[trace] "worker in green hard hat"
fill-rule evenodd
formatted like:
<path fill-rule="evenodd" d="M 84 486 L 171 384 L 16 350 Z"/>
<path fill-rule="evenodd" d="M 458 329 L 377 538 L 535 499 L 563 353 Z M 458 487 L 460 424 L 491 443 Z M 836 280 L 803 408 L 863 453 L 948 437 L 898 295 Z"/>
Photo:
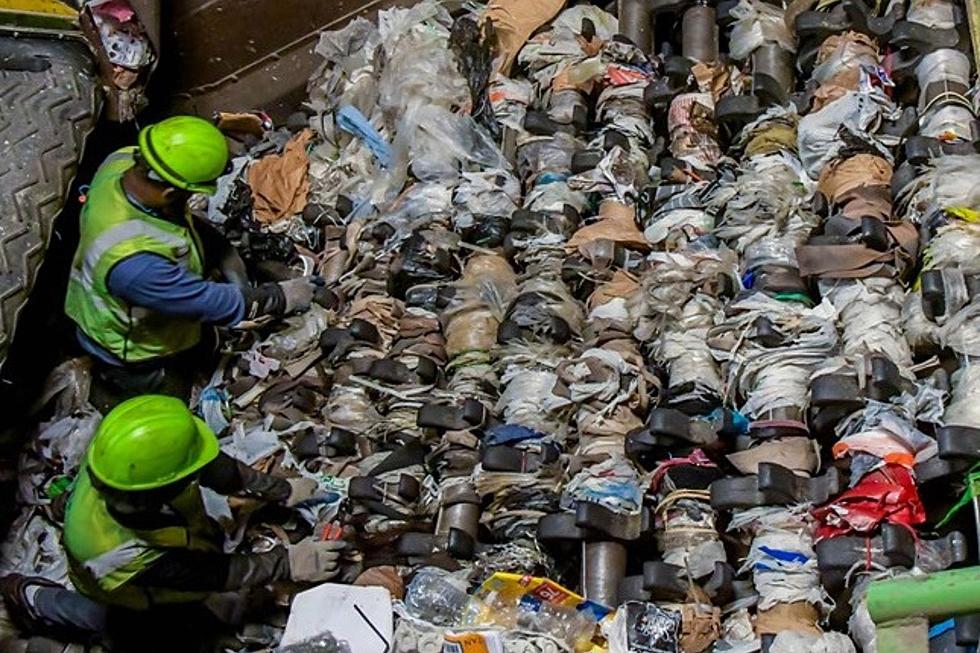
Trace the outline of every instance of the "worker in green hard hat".
<path fill-rule="evenodd" d="M 191 352 L 202 342 L 202 324 L 230 326 L 266 315 L 277 317 L 308 308 L 319 279 L 308 277 L 250 287 L 241 258 L 207 223 L 192 218 L 186 204 L 193 193 L 214 194 L 217 179 L 226 169 L 229 155 L 224 135 L 208 121 L 193 116 L 176 116 L 142 129 L 136 147 L 125 147 L 108 156 L 93 178 L 81 211 L 79 243 L 71 269 L 65 305 L 67 315 L 77 324 L 77 339 L 96 364 L 100 408 L 107 408 L 125 398 L 154 391 L 189 398 L 189 373 L 201 360 Z M 218 268 L 225 278 L 224 284 L 205 279 L 208 269 Z"/>
<path fill-rule="evenodd" d="M 67 504 L 62 538 L 75 593 L 44 579 L 13 575 L 0 579 L 0 589 L 13 617 L 24 631 L 70 641 L 91 642 L 113 625 L 113 613 L 129 624 L 143 624 L 154 618 L 153 612 L 200 603 L 214 593 L 237 592 L 283 580 L 318 583 L 358 571 L 356 561 L 345 542 L 307 539 L 262 553 L 224 554 L 224 534 L 206 514 L 200 488 L 291 506 L 320 497 L 316 481 L 306 478 L 284 479 L 263 474 L 221 453 L 213 431 L 177 398 L 149 394 L 122 402 L 103 420 L 89 446 Z"/>

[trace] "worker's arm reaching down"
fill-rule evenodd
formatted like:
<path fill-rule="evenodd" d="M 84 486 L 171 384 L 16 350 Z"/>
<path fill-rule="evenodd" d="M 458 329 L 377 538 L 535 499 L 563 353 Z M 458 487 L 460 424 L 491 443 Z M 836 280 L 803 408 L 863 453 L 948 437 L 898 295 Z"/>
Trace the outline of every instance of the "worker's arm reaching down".
<path fill-rule="evenodd" d="M 127 258 L 115 265 L 108 277 L 108 287 L 111 293 L 128 304 L 172 316 L 192 319 L 203 323 L 224 326 L 229 326 L 241 321 L 246 312 L 243 290 L 233 283 L 221 283 L 208 281 L 159 255 L 140 252 Z"/>
<path fill-rule="evenodd" d="M 224 453 L 219 453 L 215 459 L 201 470 L 200 481 L 201 485 L 227 496 L 243 496 L 269 502 L 280 503 L 291 507 L 306 499 L 311 498 L 319 486 L 313 479 L 303 478 L 285 479 L 260 472 Z"/>
<path fill-rule="evenodd" d="M 268 283 L 255 287 L 241 287 L 237 284 L 210 281 L 157 254 L 139 253 L 126 258 L 114 266 L 108 277 L 108 287 L 111 293 L 129 305 L 169 316 L 220 326 L 231 326 L 266 315 L 280 317 L 308 308 L 318 282 L 308 276 L 277 283 Z M 79 330 L 78 337 L 84 349 L 107 363 L 119 365 L 120 361 Z"/>
<path fill-rule="evenodd" d="M 318 281 L 314 278 L 307 277 L 243 288 L 234 283 L 221 283 L 209 281 L 158 255 L 141 253 L 123 260 L 114 267 L 108 278 L 109 291 L 130 305 L 172 316 L 193 319 L 203 323 L 221 326 L 232 326 L 247 318 L 252 319 L 262 315 L 282 316 L 309 308 Z"/>
<path fill-rule="evenodd" d="M 235 554 L 205 553 L 182 549 L 169 551 L 134 581 L 138 585 L 184 591 L 227 591 L 289 579 L 296 581 L 322 582 L 338 575 L 341 554 L 345 548 L 344 542 L 317 542 L 307 540 L 260 554 Z M 224 453 L 220 454 L 200 471 L 199 481 L 201 485 L 227 496 L 241 496 L 292 506 L 314 495 L 318 487 L 316 481 L 306 478 L 285 479 L 260 472 Z M 126 526 L 126 516 L 120 515 L 116 518 Z M 163 524 L 149 525 L 153 529 Z"/>
<path fill-rule="evenodd" d="M 276 581 L 289 580 L 300 582 L 322 582 L 333 579 L 341 573 L 341 558 L 347 546 L 344 541 L 317 541 L 309 539 L 284 547 L 278 547 L 266 553 L 238 554 L 205 553 L 179 549 L 168 551 L 131 582 L 136 586 L 191 592 L 223 592 L 265 585 Z"/>

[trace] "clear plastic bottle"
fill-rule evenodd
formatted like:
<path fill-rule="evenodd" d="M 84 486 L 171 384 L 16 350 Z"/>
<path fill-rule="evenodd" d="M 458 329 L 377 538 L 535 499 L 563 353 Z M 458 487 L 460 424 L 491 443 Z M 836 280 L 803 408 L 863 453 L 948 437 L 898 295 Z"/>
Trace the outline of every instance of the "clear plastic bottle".
<path fill-rule="evenodd" d="M 439 626 L 453 626 L 459 624 L 470 597 L 465 590 L 465 583 L 448 572 L 435 567 L 426 567 L 419 571 L 408 586 L 405 599 L 405 605 L 413 616 Z"/>

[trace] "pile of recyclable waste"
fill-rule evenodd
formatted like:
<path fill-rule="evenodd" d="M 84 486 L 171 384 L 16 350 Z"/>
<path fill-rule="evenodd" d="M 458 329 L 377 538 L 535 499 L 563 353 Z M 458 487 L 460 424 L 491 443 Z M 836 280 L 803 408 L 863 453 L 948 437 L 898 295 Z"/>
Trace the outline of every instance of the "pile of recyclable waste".
<path fill-rule="evenodd" d="M 277 129 L 261 116 L 243 115 L 231 166 L 206 215 L 241 251 L 256 282 L 318 274 L 325 282 L 309 312 L 225 336 L 221 365 L 204 373 L 192 406 L 219 436 L 225 452 L 264 472 L 317 480 L 322 491 L 296 514 L 252 514 L 238 506 L 210 506 L 228 533 L 226 550 L 260 551 L 318 533 L 350 543 L 341 582 L 387 590 L 391 606 L 376 647 L 332 627 L 282 651 L 768 653 L 875 651 L 875 629 L 865 601 L 872 580 L 977 564 L 965 478 L 980 459 L 980 128 L 966 8 L 959 0 L 792 2 L 689 0 L 621 1 L 617 16 L 592 3 L 498 0 L 452 8 L 428 0 L 323 34 L 304 112 Z M 69 485 L 99 415 L 78 399 L 63 400 L 21 461 L 23 513 L 4 549 L 6 564 L 61 580 L 65 570 L 52 506 Z M 237 649 L 278 647 L 291 592 L 279 588 L 280 617 L 240 628 Z M 78 386 L 79 368 L 66 365 L 52 394 Z"/>

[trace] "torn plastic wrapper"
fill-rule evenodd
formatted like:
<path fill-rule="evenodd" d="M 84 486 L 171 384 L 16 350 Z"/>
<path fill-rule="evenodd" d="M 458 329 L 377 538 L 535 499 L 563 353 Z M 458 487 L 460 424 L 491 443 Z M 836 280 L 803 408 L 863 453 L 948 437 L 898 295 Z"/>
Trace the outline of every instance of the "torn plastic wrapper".
<path fill-rule="evenodd" d="M 938 454 L 938 448 L 935 440 L 915 428 L 914 424 L 904 419 L 886 406 L 877 402 L 870 402 L 864 413 L 865 417 L 862 425 L 844 436 L 833 445 L 833 453 L 836 459 L 859 452 L 869 454 L 881 459 L 884 463 L 900 465 L 912 470 L 916 463 L 923 462 Z"/>
<path fill-rule="evenodd" d="M 795 51 L 794 38 L 784 20 L 784 12 L 773 6 L 753 0 L 741 0 L 730 12 L 735 21 L 730 37 L 730 56 L 737 60 L 746 60 L 756 48 L 768 42 L 777 43 L 781 48 L 790 52 Z"/>
<path fill-rule="evenodd" d="M 920 498 L 914 477 L 910 471 L 898 465 L 889 464 L 864 476 L 858 484 L 836 497 L 829 503 L 813 510 L 813 515 L 820 522 L 816 532 L 816 539 L 848 534 L 852 532 L 869 533 L 883 521 L 911 528 L 926 521 L 925 509 Z"/>
<path fill-rule="evenodd" d="M 46 518 L 39 510 L 24 510 L 9 528 L 9 535 L 0 549 L 0 574 L 18 573 L 28 576 L 40 576 L 66 587 L 72 587 L 68 578 L 68 560 L 61 543 L 59 529 Z"/>
<path fill-rule="evenodd" d="M 603 630 L 608 640 L 610 653 L 678 653 L 679 640 L 681 625 L 681 615 L 674 611 L 661 608 L 652 603 L 629 601 L 619 608 L 611 622 L 603 625 Z"/>

